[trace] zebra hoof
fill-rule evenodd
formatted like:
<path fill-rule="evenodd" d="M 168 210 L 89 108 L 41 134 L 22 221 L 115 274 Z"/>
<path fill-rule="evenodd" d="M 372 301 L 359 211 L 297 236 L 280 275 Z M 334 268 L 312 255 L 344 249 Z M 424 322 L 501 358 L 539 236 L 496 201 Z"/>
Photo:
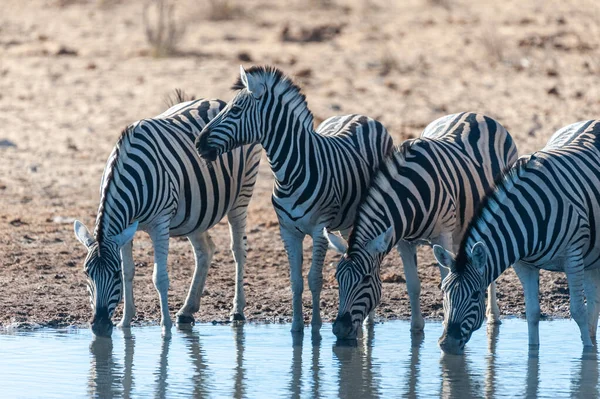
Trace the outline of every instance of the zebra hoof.
<path fill-rule="evenodd" d="M 238 322 L 244 321 L 246 320 L 244 315 L 240 313 L 235 313 L 230 316 L 230 321 L 234 322 L 235 321 L 240 321 Z"/>
<path fill-rule="evenodd" d="M 185 315 L 178 315 L 177 318 L 177 324 L 189 324 L 193 325 L 195 322 L 195 320 L 193 316 Z"/>

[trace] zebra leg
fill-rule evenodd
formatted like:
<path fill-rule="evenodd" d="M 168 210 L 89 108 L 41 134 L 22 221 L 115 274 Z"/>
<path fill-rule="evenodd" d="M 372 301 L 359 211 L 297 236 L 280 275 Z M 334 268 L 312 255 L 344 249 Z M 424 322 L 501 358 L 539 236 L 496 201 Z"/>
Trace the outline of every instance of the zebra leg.
<path fill-rule="evenodd" d="M 135 266 L 132 253 L 132 247 L 133 241 L 131 240 L 121 248 L 122 268 L 124 291 L 124 305 L 123 316 L 117 327 L 122 328 L 126 328 L 131 326 L 131 321 L 135 314 L 135 307 L 132 284 L 135 272 Z"/>
<path fill-rule="evenodd" d="M 523 287 L 525 299 L 526 313 L 526 318 L 528 326 L 529 345 L 535 346 L 539 345 L 539 324 L 541 312 L 539 301 L 539 269 L 519 262 L 517 262 L 513 267 Z"/>
<path fill-rule="evenodd" d="M 600 308 L 600 269 L 584 270 L 584 288 L 586 299 L 586 303 L 590 335 L 592 341 L 596 341 L 596 334 Z"/>
<path fill-rule="evenodd" d="M 583 261 L 580 254 L 572 255 L 565 267 L 566 276 L 569 288 L 570 298 L 570 308 L 571 316 L 576 322 L 580 330 L 582 342 L 584 346 L 592 346 L 589 329 L 587 312 L 585 307 L 583 291 L 584 269 Z"/>
<path fill-rule="evenodd" d="M 420 282 L 417 270 L 417 266 L 416 245 L 401 239 L 397 245 L 397 249 L 399 252 L 402 259 L 411 310 L 411 332 L 419 332 L 423 331 L 424 325 L 424 321 L 420 307 Z"/>
<path fill-rule="evenodd" d="M 302 332 L 304 327 L 302 308 L 303 278 L 302 274 L 303 252 L 303 235 L 295 231 L 280 227 L 281 235 L 288 257 L 290 268 L 290 274 L 292 293 L 293 297 L 292 299 L 293 315 L 291 332 Z"/>
<path fill-rule="evenodd" d="M 323 282 L 323 274 L 322 269 L 329 243 L 326 236 L 323 233 L 323 229 L 322 227 L 312 236 L 313 240 L 313 249 L 311 267 L 308 276 L 309 289 L 311 290 L 312 298 L 312 315 L 311 324 L 313 332 L 318 332 L 322 325 L 322 321 L 320 313 L 320 299 Z"/>
<path fill-rule="evenodd" d="M 162 332 L 164 337 L 171 337 L 171 332 L 172 322 L 169 314 L 168 299 L 169 280 L 167 266 L 169 243 L 169 224 L 167 220 L 162 223 L 158 224 L 155 230 L 151 231 L 150 236 L 153 242 L 154 248 L 154 261 L 153 282 L 160 298 L 161 318 L 161 322 Z"/>
<path fill-rule="evenodd" d="M 228 220 L 230 229 L 231 243 L 231 249 L 236 265 L 235 292 L 232 310 L 230 316 L 231 321 L 245 321 L 244 310 L 246 303 L 243 284 L 245 260 L 246 260 L 247 242 L 247 238 L 245 234 L 247 211 L 247 207 L 238 207 L 228 214 Z"/>
<path fill-rule="evenodd" d="M 177 313 L 177 324 L 190 324 L 195 322 L 193 314 L 199 311 L 201 298 L 204 288 L 211 260 L 215 250 L 215 246 L 208 232 L 200 232 L 196 231 L 187 237 L 194 250 L 195 264 L 195 268 L 194 273 L 186 299 L 183 306 Z"/>
<path fill-rule="evenodd" d="M 496 291 L 496 285 L 495 281 L 489 285 L 488 290 L 487 302 L 486 311 L 487 323 L 490 324 L 497 324 L 497 325 L 501 324 L 499 307 L 498 305 Z"/>

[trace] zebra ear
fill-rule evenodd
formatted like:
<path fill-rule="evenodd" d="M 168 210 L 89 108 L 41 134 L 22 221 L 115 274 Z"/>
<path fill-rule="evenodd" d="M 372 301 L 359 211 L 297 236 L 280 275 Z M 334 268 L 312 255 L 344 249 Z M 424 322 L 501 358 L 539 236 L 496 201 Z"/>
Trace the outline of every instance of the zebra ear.
<path fill-rule="evenodd" d="M 393 236 L 394 230 L 392 225 L 383 233 L 378 236 L 367 244 L 366 248 L 368 252 L 369 252 L 373 255 L 378 255 L 387 251 L 391 243 Z"/>
<path fill-rule="evenodd" d="M 471 263 L 482 276 L 483 276 L 487 260 L 487 249 L 486 245 L 482 242 L 477 242 L 473 247 L 471 253 Z"/>
<path fill-rule="evenodd" d="M 240 76 L 241 82 L 245 85 L 243 86 L 248 87 L 248 81 L 246 72 L 242 65 L 240 65 Z"/>
<path fill-rule="evenodd" d="M 324 228 L 324 233 L 327 238 L 328 238 L 329 244 L 329 248 L 333 249 L 339 253 L 343 254 L 347 251 L 348 246 L 347 242 L 341 237 L 332 233 L 328 232 L 326 228 Z"/>
<path fill-rule="evenodd" d="M 81 242 L 87 249 L 95 242 L 94 238 L 84 224 L 77 220 L 75 220 L 74 225 L 74 231 L 75 235 L 79 242 Z"/>
<path fill-rule="evenodd" d="M 138 221 L 135 221 L 128 227 L 122 232 L 114 237 L 115 240 L 119 248 L 126 244 L 133 239 L 134 236 L 138 226 Z"/>
<path fill-rule="evenodd" d="M 453 253 L 445 249 L 439 245 L 434 245 L 433 247 L 434 255 L 438 263 L 443 267 L 448 269 L 453 272 L 455 263 L 455 257 Z"/>
<path fill-rule="evenodd" d="M 256 76 L 250 75 L 246 73 L 242 66 L 241 68 L 240 75 L 242 81 L 249 93 L 251 93 L 255 99 L 260 99 L 264 93 L 265 88 L 264 84 L 260 82 Z"/>

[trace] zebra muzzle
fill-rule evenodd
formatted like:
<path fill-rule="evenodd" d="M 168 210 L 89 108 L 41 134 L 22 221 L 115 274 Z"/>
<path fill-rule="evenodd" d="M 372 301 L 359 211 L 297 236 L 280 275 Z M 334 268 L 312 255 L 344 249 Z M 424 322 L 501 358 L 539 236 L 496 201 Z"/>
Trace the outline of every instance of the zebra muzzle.
<path fill-rule="evenodd" d="M 107 308 L 103 307 L 97 309 L 93 318 L 90 323 L 92 331 L 95 336 L 106 337 L 110 337 L 112 333 L 113 324 L 109 316 Z"/>
<path fill-rule="evenodd" d="M 342 316 L 338 316 L 335 321 L 333 325 L 333 332 L 338 340 L 356 339 L 356 331 L 352 322 L 352 318 L 350 312 L 345 312 Z"/>

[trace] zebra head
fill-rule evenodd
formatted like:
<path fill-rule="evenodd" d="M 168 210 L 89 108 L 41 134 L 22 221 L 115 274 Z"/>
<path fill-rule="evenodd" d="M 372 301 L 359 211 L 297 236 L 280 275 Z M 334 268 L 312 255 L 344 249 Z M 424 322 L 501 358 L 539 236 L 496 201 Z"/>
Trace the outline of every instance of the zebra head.
<path fill-rule="evenodd" d="M 452 354 L 463 354 L 465 344 L 469 341 L 473 332 L 480 328 L 485 316 L 485 291 L 487 287 L 484 277 L 485 267 L 487 260 L 487 248 L 484 243 L 478 242 L 473 247 L 471 251 L 465 258 L 466 265 L 458 265 L 453 254 L 438 245 L 434 245 L 434 255 L 441 266 L 448 268 L 450 272 L 442 283 L 444 318 L 444 331 L 438 342 L 440 347 L 444 352 Z"/>
<path fill-rule="evenodd" d="M 84 270 L 87 280 L 87 284 L 93 316 L 90 322 L 93 333 L 97 336 L 111 336 L 113 325 L 111 319 L 114 312 L 122 297 L 122 274 L 120 248 L 132 239 L 138 226 L 136 222 L 119 234 L 113 237 L 104 239 L 100 245 L 81 222 L 75 220 L 74 227 L 76 238 L 87 248 L 88 253 L 84 263 Z"/>
<path fill-rule="evenodd" d="M 248 73 L 240 65 L 240 79 L 234 84 L 233 89 L 239 90 L 235 97 L 223 108 L 219 114 L 206 125 L 196 140 L 195 144 L 197 151 L 202 158 L 213 162 L 218 156 L 242 145 L 260 142 L 263 134 L 263 103 L 268 96 L 266 92 L 266 79 L 271 75 L 257 72 L 266 69 L 258 67 L 251 68 Z"/>
<path fill-rule="evenodd" d="M 388 251 L 393 235 L 393 229 L 391 226 L 387 231 L 363 246 L 355 243 L 350 252 L 347 245 L 341 238 L 330 233 L 327 234 L 331 247 L 344 254 L 337 266 L 336 273 L 339 289 L 339 303 L 338 314 L 333 326 L 333 331 L 338 340 L 356 339 L 358 330 L 369 313 L 379 304 L 381 297 L 382 285 L 379 273 L 379 265 L 384 256 Z"/>

